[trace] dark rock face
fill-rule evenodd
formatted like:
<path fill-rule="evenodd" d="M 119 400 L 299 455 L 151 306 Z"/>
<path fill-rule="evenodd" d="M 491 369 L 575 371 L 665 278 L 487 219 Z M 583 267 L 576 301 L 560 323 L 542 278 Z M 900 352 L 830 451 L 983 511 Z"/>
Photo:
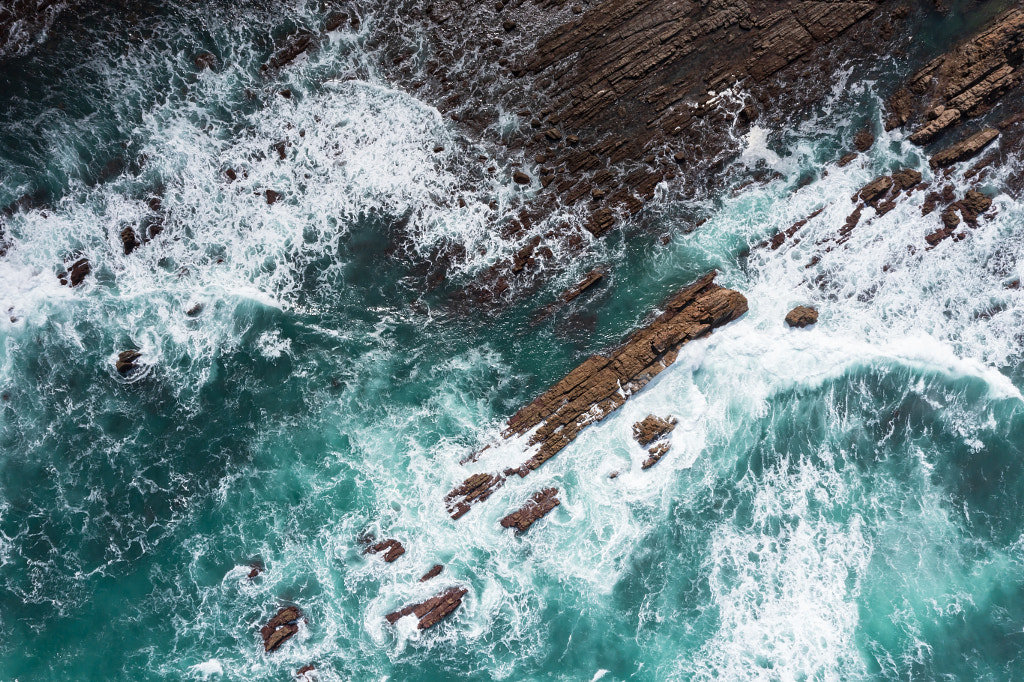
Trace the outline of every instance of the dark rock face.
<path fill-rule="evenodd" d="M 135 361 L 141 357 L 141 353 L 136 350 L 128 350 L 120 352 L 116 364 L 116 369 L 122 376 L 126 376 L 134 372 L 137 368 Z"/>
<path fill-rule="evenodd" d="M 388 563 L 394 562 L 398 558 L 405 553 L 405 549 L 401 542 L 394 539 L 387 539 L 370 546 L 366 549 L 364 553 L 378 554 L 383 552 L 383 560 Z"/>
<path fill-rule="evenodd" d="M 530 178 L 527 174 L 517 170 L 513 174 L 513 181 L 517 184 L 522 185 L 526 185 L 530 183 Z"/>
<path fill-rule="evenodd" d="M 196 69 L 200 71 L 208 69 L 213 70 L 216 64 L 216 58 L 211 52 L 202 52 L 195 57 L 194 62 Z"/>
<path fill-rule="evenodd" d="M 534 494 L 523 507 L 501 519 L 500 523 L 503 528 L 515 528 L 518 534 L 524 533 L 539 519 L 546 515 L 561 503 L 557 498 L 558 488 L 547 488 Z"/>
<path fill-rule="evenodd" d="M 121 232 L 120 237 L 123 247 L 123 251 L 125 255 L 128 255 L 134 251 L 140 244 L 135 233 L 134 229 L 130 227 L 126 227 Z"/>
<path fill-rule="evenodd" d="M 419 618 L 418 629 L 423 630 L 432 627 L 458 608 L 462 603 L 462 599 L 469 590 L 458 587 L 452 587 L 424 602 L 407 606 L 400 610 L 386 615 L 385 617 L 389 623 L 393 624 L 403 617 L 410 615 L 414 615 Z"/>
<path fill-rule="evenodd" d="M 293 61 L 308 50 L 315 46 L 314 34 L 307 30 L 300 30 L 288 36 L 281 48 L 276 51 L 267 62 L 260 67 L 262 73 L 271 74 L 279 70 Z"/>
<path fill-rule="evenodd" d="M 272 205 L 281 198 L 281 194 L 273 190 L 269 189 L 265 193 L 266 200 L 268 205 Z"/>
<path fill-rule="evenodd" d="M 818 311 L 812 307 L 802 306 L 798 306 L 792 310 L 786 315 L 785 320 L 786 324 L 791 327 L 802 328 L 816 323 L 818 319 Z"/>
<path fill-rule="evenodd" d="M 250 563 L 250 570 L 247 576 L 248 580 L 252 580 L 257 577 L 263 572 L 264 568 L 263 562 L 257 559 Z"/>
<path fill-rule="evenodd" d="M 296 675 L 297 678 L 304 678 L 309 679 L 312 677 L 311 673 L 314 673 L 316 669 L 313 664 L 307 664 L 297 670 Z"/>
<path fill-rule="evenodd" d="M 648 415 L 645 419 L 633 425 L 633 434 L 634 438 L 641 446 L 645 447 L 658 439 L 674 430 L 677 420 L 673 418 L 667 419 L 663 419 L 654 415 Z"/>
<path fill-rule="evenodd" d="M 89 262 L 86 258 L 79 258 L 70 266 L 66 272 L 62 272 L 57 276 L 62 285 L 74 287 L 80 285 L 84 280 L 87 275 L 91 273 L 91 266 Z"/>
<path fill-rule="evenodd" d="M 854 146 L 857 151 L 862 153 L 868 151 L 874 143 L 875 137 L 869 129 L 865 129 L 858 132 L 854 139 Z"/>
<path fill-rule="evenodd" d="M 425 582 L 432 579 L 440 574 L 443 570 L 444 566 L 440 564 L 436 564 L 420 578 L 419 582 Z"/>
<path fill-rule="evenodd" d="M 274 651 L 299 631 L 296 622 L 302 615 L 302 611 L 293 605 L 279 610 L 277 614 L 269 620 L 267 624 L 261 628 L 260 633 L 263 640 L 266 654 Z"/>

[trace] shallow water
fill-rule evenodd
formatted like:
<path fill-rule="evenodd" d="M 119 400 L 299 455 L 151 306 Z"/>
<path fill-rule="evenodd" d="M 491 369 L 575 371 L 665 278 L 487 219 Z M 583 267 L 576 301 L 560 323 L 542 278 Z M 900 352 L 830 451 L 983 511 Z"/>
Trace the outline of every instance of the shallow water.
<path fill-rule="evenodd" d="M 514 248 L 493 236 L 486 204 L 515 205 L 516 187 L 474 177 L 475 154 L 449 120 L 375 73 L 373 11 L 271 82 L 257 76 L 276 34 L 320 20 L 316 6 L 162 5 L 132 21 L 100 13 L 5 68 L 0 110 L 0 206 L 37 191 L 41 203 L 4 221 L 10 247 L 0 265 L 0 505 L 0 677 L 13 680 L 290 679 L 298 667 L 315 661 L 321 679 L 794 680 L 1013 679 L 1020 678 L 1024 432 L 1021 410 L 1021 292 L 1004 286 L 1019 275 L 1024 206 L 1005 195 L 966 240 L 923 249 L 940 218 L 920 216 L 921 192 L 882 218 L 865 215 L 849 243 L 804 267 L 850 212 L 849 196 L 881 171 L 928 165 L 914 147 L 884 134 L 864 160 L 841 169 L 833 163 L 865 119 L 881 126 L 874 80 L 909 63 L 849 74 L 823 109 L 798 127 L 737 136 L 736 176 L 767 165 L 783 178 L 705 199 L 697 208 L 710 218 L 698 231 L 688 230 L 695 207 L 667 198 L 624 238 L 614 234 L 517 310 L 494 316 L 457 314 L 426 289 L 417 260 L 454 241 L 467 253 L 452 275 L 456 287 Z M 440 496 L 471 472 L 522 462 L 523 443 L 502 443 L 467 468 L 459 460 L 497 437 L 504 419 L 586 356 L 619 340 L 670 293 L 712 267 L 751 301 L 746 317 L 685 349 L 671 370 L 530 477 L 511 482 L 457 523 L 447 519 Z M 409 618 L 389 627 L 383 614 L 455 582 L 469 589 L 463 608 L 433 630 L 419 633 Z M 668 457 L 646 472 L 630 425 L 651 412 L 679 418 Z M 520 538 L 503 531 L 496 520 L 549 483 L 561 489 L 562 506 Z M 530 325 L 534 311 L 591 266 L 612 263 L 609 280 L 542 325 Z M 308 617 L 298 636 L 270 657 L 261 653 L 257 627 L 283 603 L 299 603 Z M 166 215 L 161 233 L 127 257 L 121 253 L 120 230 L 149 224 L 156 194 Z M 392 565 L 361 555 L 357 538 L 366 531 L 403 540 L 408 552 Z M 59 286 L 57 268 L 76 252 L 87 253 L 94 272 L 78 289 Z M 755 245 L 823 206 L 794 245 L 771 252 Z M 819 306 L 822 320 L 808 330 L 788 330 L 781 319 L 797 303 Z M 140 348 L 145 368 L 125 381 L 113 368 L 119 350 Z M 201 49 L 213 49 L 223 66 L 196 75 L 191 59 Z M 435 562 L 447 567 L 431 584 L 416 581 Z M 957 15 L 929 26 L 939 42 Z M 246 577 L 255 558 L 267 568 L 254 582 Z M 266 188 L 284 196 L 268 207 Z"/>

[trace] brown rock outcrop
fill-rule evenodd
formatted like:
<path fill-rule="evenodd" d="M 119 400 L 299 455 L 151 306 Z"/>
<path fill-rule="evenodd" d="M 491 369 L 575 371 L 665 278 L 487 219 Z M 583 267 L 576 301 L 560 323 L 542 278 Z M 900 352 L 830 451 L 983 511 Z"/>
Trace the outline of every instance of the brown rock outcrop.
<path fill-rule="evenodd" d="M 264 643 L 265 652 L 269 653 L 275 650 L 299 631 L 296 622 L 302 615 L 301 610 L 294 606 L 283 608 L 261 628 L 260 633 Z"/>
<path fill-rule="evenodd" d="M 469 511 L 471 504 L 484 501 L 496 490 L 502 486 L 505 480 L 503 476 L 484 473 L 478 473 L 470 476 L 459 486 L 449 492 L 445 499 L 446 508 L 452 519 L 458 519 Z"/>
<path fill-rule="evenodd" d="M 389 623 L 393 624 L 403 617 L 410 615 L 414 615 L 419 618 L 418 629 L 423 630 L 431 627 L 457 609 L 462 603 L 462 599 L 469 590 L 459 587 L 452 587 L 422 603 L 409 605 L 398 611 L 387 614 L 385 618 Z"/>
<path fill-rule="evenodd" d="M 568 303 L 576 298 L 598 282 L 604 277 L 605 272 L 599 268 L 587 273 L 581 281 L 565 292 L 560 296 L 560 300 L 564 303 Z"/>
<path fill-rule="evenodd" d="M 391 563 L 405 553 L 405 549 L 401 542 L 394 539 L 387 539 L 367 547 L 364 553 L 378 554 L 384 552 L 383 559 L 386 563 Z"/>
<path fill-rule="evenodd" d="M 930 165 L 934 168 L 945 167 L 973 157 L 999 136 L 999 131 L 994 128 L 988 128 L 970 137 L 965 140 L 939 152 L 931 158 Z"/>
<path fill-rule="evenodd" d="M 652 414 L 641 421 L 634 423 L 633 428 L 633 437 L 641 446 L 645 447 L 673 430 L 678 421 L 675 418 L 663 419 Z"/>
<path fill-rule="evenodd" d="M 316 668 L 313 664 L 307 664 L 297 670 L 296 675 L 297 678 L 304 678 L 308 679 L 312 676 L 310 674 L 315 672 Z"/>
<path fill-rule="evenodd" d="M 313 33 L 303 29 L 296 32 L 287 37 L 280 49 L 275 52 L 267 62 L 260 67 L 261 72 L 268 74 L 275 72 L 293 61 L 299 56 L 315 45 Z"/>
<path fill-rule="evenodd" d="M 649 455 L 641 465 L 641 469 L 645 470 L 649 469 L 659 462 L 667 453 L 672 445 L 667 442 L 663 442 L 656 445 L 648 450 Z"/>
<path fill-rule="evenodd" d="M 91 273 L 91 265 L 87 258 L 80 258 L 73 262 L 66 272 L 62 271 L 58 276 L 60 283 L 66 286 L 70 283 L 70 287 L 75 287 L 82 283 L 87 275 Z"/>
<path fill-rule="evenodd" d="M 741 293 L 714 284 L 715 273 L 709 273 L 668 300 L 664 312 L 609 355 L 595 355 L 585 361 L 554 386 L 510 418 L 504 437 L 524 434 L 539 426 L 528 442 L 532 445 L 540 444 L 540 449 L 518 470 L 521 476 L 538 467 L 568 445 L 588 424 L 599 421 L 625 403 L 628 397 L 640 390 L 658 374 L 674 362 L 682 345 L 738 318 L 747 311 L 747 301 Z"/>
<path fill-rule="evenodd" d="M 539 519 L 546 515 L 561 503 L 557 498 L 558 488 L 547 488 L 535 493 L 525 505 L 518 510 L 502 518 L 500 523 L 503 528 L 515 528 L 518 534 L 524 533 Z"/>
<path fill-rule="evenodd" d="M 803 328 L 816 323 L 819 315 L 817 310 L 811 307 L 805 306 L 798 306 L 792 310 L 786 315 L 785 320 L 786 324 L 791 327 Z"/>
<path fill-rule="evenodd" d="M 444 567 L 440 564 L 436 564 L 429 570 L 420 578 L 419 582 L 425 582 L 437 576 L 442 572 Z"/>

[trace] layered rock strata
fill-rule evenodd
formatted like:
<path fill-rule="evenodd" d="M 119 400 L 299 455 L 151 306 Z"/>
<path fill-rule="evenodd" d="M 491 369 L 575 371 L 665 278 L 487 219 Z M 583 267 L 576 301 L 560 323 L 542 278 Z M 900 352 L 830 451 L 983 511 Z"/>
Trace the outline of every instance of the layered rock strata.
<path fill-rule="evenodd" d="M 529 499 L 525 505 L 518 510 L 506 516 L 500 520 L 500 525 L 505 528 L 515 528 L 518 535 L 526 532 L 536 521 L 550 513 L 556 507 L 561 504 L 557 498 L 558 488 L 548 488 L 537 492 Z"/>
<path fill-rule="evenodd" d="M 460 587 L 451 587 L 443 592 L 421 603 L 409 605 L 400 610 L 388 614 L 384 617 L 392 625 L 405 616 L 413 615 L 419 619 L 417 628 L 421 630 L 427 629 L 435 625 L 454 611 L 462 604 L 462 598 L 467 594 L 468 590 Z"/>
<path fill-rule="evenodd" d="M 514 474 L 524 477 L 570 444 L 587 425 L 602 420 L 674 362 L 682 346 L 743 315 L 747 310 L 747 299 L 740 293 L 714 284 L 716 272 L 705 275 L 667 300 L 664 311 L 609 354 L 590 357 L 550 389 L 511 417 L 503 434 L 505 438 L 521 436 L 535 429 L 527 444 L 540 447 L 520 468 L 508 468 L 501 474 L 478 473 L 471 476 L 445 496 L 446 507 L 454 520 L 469 512 L 471 504 L 485 500 L 505 482 L 505 477 Z"/>
<path fill-rule="evenodd" d="M 641 446 L 645 447 L 669 433 L 676 427 L 677 420 L 673 418 L 665 419 L 656 416 L 652 414 L 633 425 L 633 437 Z"/>
<path fill-rule="evenodd" d="M 281 608 L 261 629 L 260 633 L 263 640 L 265 652 L 270 654 L 298 632 L 297 622 L 302 615 L 301 610 L 294 606 Z"/>

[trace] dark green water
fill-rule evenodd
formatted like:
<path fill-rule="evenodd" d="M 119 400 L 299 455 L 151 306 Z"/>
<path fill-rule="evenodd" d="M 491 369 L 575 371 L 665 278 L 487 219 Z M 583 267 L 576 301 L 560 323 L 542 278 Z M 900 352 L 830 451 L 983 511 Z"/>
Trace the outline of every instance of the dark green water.
<path fill-rule="evenodd" d="M 736 166 L 768 163 L 786 179 L 706 201 L 707 224 L 690 234 L 682 217 L 694 208 L 666 202 L 628 242 L 616 235 L 517 310 L 496 316 L 453 314 L 394 246 L 401 223 L 419 251 L 452 240 L 476 255 L 454 279 L 464 281 L 510 248 L 494 239 L 479 197 L 462 189 L 470 152 L 440 114 L 374 75 L 373 13 L 270 83 L 256 75 L 276 33 L 318 21 L 320 8 L 181 3 L 129 17 L 101 10 L 3 69 L 0 102 L 0 205 L 36 192 L 43 203 L 4 220 L 10 247 L 0 267 L 0 678 L 12 680 L 285 680 L 312 661 L 322 680 L 1012 680 L 1021 678 L 1024 448 L 1020 293 L 1003 285 L 1019 273 L 1023 208 L 1007 196 L 997 198 L 998 215 L 961 242 L 911 254 L 905 248 L 936 228 L 913 201 L 859 228 L 849 250 L 826 253 L 811 275 L 827 274 L 829 285 L 812 287 L 805 267 L 816 242 L 845 221 L 851 194 L 879 171 L 922 161 L 896 134 L 881 137 L 864 165 L 830 166 L 864 120 L 881 120 L 873 77 L 850 76 L 824 110 L 793 131 L 755 130 Z M 457 523 L 447 519 L 440 496 L 470 472 L 522 462 L 523 443 L 505 443 L 467 469 L 458 461 L 496 436 L 505 418 L 580 360 L 632 330 L 664 296 L 713 266 L 751 301 L 747 317 L 686 349 L 672 370 L 532 476 L 509 484 Z M 385 623 L 383 614 L 454 583 L 469 588 L 463 609 L 428 633 Z M 562 318 L 531 327 L 533 311 L 599 261 L 613 264 L 610 280 L 569 307 Z M 646 473 L 630 425 L 650 412 L 679 418 L 670 455 Z M 508 535 L 496 521 L 545 484 L 561 488 L 562 506 L 521 538 Z M 275 655 L 263 655 L 257 628 L 284 603 L 300 603 L 309 622 Z M 799 247 L 749 255 L 749 246 L 823 206 Z M 119 234 L 153 219 L 147 200 L 158 192 L 165 216 L 161 235 L 124 257 Z M 357 538 L 367 531 L 403 540 L 408 552 L 392 565 L 363 555 Z M 57 268 L 76 252 L 88 254 L 94 273 L 75 290 L 58 285 Z M 788 330 L 781 317 L 799 302 L 818 305 L 822 321 L 811 330 Z M 113 368 L 118 351 L 141 348 L 144 368 L 126 381 Z M 223 68 L 196 75 L 192 56 L 213 49 Z M 964 17 L 928 23 L 937 44 Z M 831 173 L 796 192 L 798 178 L 825 165 Z M 435 582 L 416 582 L 434 562 L 447 566 Z M 495 184 L 491 195 L 506 205 L 517 190 Z M 267 568 L 255 581 L 245 577 L 256 558 Z M 271 145 L 287 139 L 287 159 L 279 162 Z M 285 196 L 268 207 L 266 187 Z"/>

